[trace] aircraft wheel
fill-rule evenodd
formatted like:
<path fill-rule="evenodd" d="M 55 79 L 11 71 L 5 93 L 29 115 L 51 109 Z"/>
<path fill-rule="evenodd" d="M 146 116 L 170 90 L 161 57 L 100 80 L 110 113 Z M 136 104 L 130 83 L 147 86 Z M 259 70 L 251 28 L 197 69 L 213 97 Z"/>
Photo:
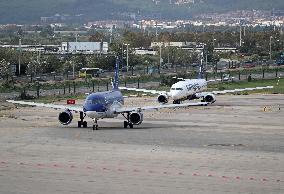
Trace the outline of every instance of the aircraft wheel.
<path fill-rule="evenodd" d="M 128 126 L 128 122 L 126 121 L 124 121 L 124 128 L 127 128 Z"/>
<path fill-rule="evenodd" d="M 179 100 L 175 100 L 174 102 L 173 100 L 173 104 L 180 104 L 180 101 Z"/>
<path fill-rule="evenodd" d="M 87 122 L 85 120 L 83 123 L 83 127 L 86 128 L 87 128 Z"/>
<path fill-rule="evenodd" d="M 133 124 L 131 123 L 129 123 L 129 127 L 132 128 L 133 128 Z"/>
<path fill-rule="evenodd" d="M 78 121 L 78 128 L 81 128 L 82 124 L 82 122 L 80 121 Z"/>
<path fill-rule="evenodd" d="M 93 130 L 98 130 L 98 125 L 93 125 Z"/>

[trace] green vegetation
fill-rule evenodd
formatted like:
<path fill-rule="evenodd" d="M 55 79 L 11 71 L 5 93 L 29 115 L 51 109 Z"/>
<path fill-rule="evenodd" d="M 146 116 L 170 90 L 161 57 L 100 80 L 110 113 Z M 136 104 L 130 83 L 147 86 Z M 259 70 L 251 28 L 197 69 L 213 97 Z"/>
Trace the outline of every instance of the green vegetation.
<path fill-rule="evenodd" d="M 229 90 L 243 88 L 263 87 L 267 86 L 271 86 L 275 87 L 273 89 L 261 90 L 248 91 L 244 92 L 240 92 L 239 94 L 249 94 L 256 93 L 275 94 L 284 94 L 284 79 L 275 79 L 272 79 L 268 80 L 254 80 L 250 82 L 245 81 L 235 82 L 222 83 L 214 84 L 209 85 L 209 89 L 212 90 Z M 279 80 L 279 84 L 278 81 L 278 80 Z"/>
<path fill-rule="evenodd" d="M 260 87 L 269 86 L 274 86 L 274 88 L 273 89 L 249 91 L 236 93 L 234 94 L 241 95 L 245 95 L 258 93 L 267 94 L 284 94 L 284 79 L 279 79 L 279 83 L 277 79 L 272 79 L 270 80 L 255 80 L 251 82 L 243 81 L 237 82 L 223 83 L 213 84 L 209 85 L 209 90 L 228 90 L 240 88 Z M 35 101 L 45 103 L 49 103 L 66 100 L 69 99 L 85 99 L 85 94 L 70 94 L 66 95 L 61 95 L 47 96 L 41 97 L 37 99 L 33 99 L 33 101 Z M 136 95 L 140 96 L 143 94 L 140 92 L 123 91 L 123 95 L 125 96 Z M 165 91 L 169 90 L 169 87 L 163 86 L 156 88 L 150 88 L 153 89 Z"/>
<path fill-rule="evenodd" d="M 60 101 L 68 100 L 69 99 L 73 99 L 77 100 L 79 99 L 81 100 L 85 99 L 86 95 L 84 94 L 74 94 L 76 95 L 72 94 L 74 95 L 62 95 L 46 96 L 42 96 L 36 99 L 30 100 L 32 101 L 33 101 L 41 103 L 52 103 Z M 29 100 L 25 100 L 28 101 L 29 101 Z"/>

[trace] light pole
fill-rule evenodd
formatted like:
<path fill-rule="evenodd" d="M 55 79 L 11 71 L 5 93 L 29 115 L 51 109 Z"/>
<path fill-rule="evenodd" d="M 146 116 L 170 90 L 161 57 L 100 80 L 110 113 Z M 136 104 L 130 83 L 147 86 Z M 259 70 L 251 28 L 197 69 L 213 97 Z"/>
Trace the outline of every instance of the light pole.
<path fill-rule="evenodd" d="M 18 63 L 19 77 L 21 74 L 21 58 L 22 50 L 21 45 L 22 47 L 21 42 L 21 38 L 19 38 L 19 56 Z"/>
<path fill-rule="evenodd" d="M 239 42 L 241 48 L 242 45 L 242 27 L 240 23 L 240 44 Z"/>
<path fill-rule="evenodd" d="M 272 38 L 274 37 L 270 36 L 270 46 L 269 44 L 270 48 L 270 53 L 269 51 L 270 58 L 270 62 L 272 59 Z"/>
<path fill-rule="evenodd" d="M 72 65 L 73 75 L 73 79 L 75 79 L 75 63 L 72 61 L 70 61 Z"/>
<path fill-rule="evenodd" d="M 162 63 L 162 48 L 161 50 L 162 45 L 160 43 L 159 48 L 160 52 L 159 53 L 159 67 L 158 70 L 160 74 L 160 70 Z"/>
<path fill-rule="evenodd" d="M 125 44 L 127 47 L 127 59 L 126 57 L 127 62 L 126 60 L 127 66 L 126 70 L 128 73 L 129 67 L 129 45 L 131 44 Z"/>

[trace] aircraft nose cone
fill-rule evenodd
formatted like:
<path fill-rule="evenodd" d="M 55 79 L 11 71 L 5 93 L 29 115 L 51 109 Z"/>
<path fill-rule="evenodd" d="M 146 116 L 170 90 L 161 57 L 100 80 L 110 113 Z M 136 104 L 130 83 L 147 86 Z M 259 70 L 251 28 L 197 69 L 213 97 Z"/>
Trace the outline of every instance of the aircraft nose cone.
<path fill-rule="evenodd" d="M 94 107 L 94 111 L 99 112 L 105 112 L 106 110 L 105 106 L 101 105 L 95 105 Z"/>
<path fill-rule="evenodd" d="M 173 100 L 175 100 L 179 98 L 179 93 L 181 92 L 177 91 L 172 91 L 171 94 L 171 98 L 172 96 Z"/>

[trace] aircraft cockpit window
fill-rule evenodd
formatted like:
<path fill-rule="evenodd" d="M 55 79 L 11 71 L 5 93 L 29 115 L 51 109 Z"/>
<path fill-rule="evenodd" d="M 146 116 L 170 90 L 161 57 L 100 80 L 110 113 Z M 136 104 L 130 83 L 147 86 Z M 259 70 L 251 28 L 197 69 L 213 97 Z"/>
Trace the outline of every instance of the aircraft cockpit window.
<path fill-rule="evenodd" d="M 104 104 L 105 103 L 105 99 L 103 98 L 97 98 L 93 99 L 87 100 L 87 104 L 94 104 L 92 105 L 100 104 Z"/>
<path fill-rule="evenodd" d="M 171 88 L 171 90 L 184 90 L 181 88 Z"/>

